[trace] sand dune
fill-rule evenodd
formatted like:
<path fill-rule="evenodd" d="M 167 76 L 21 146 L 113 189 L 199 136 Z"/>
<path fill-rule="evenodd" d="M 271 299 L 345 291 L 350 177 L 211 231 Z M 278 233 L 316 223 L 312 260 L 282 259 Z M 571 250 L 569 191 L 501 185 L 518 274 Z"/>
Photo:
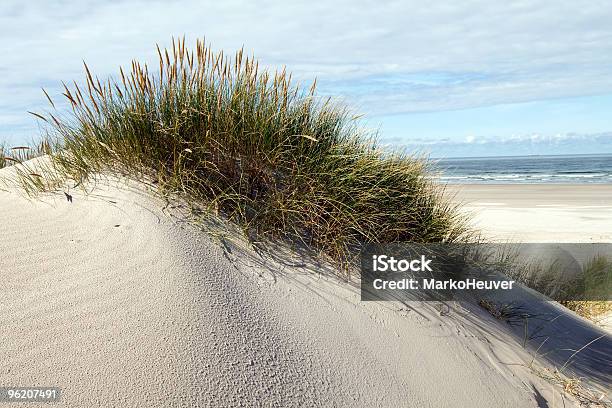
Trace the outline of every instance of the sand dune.
<path fill-rule="evenodd" d="M 360 302 L 357 287 L 344 283 L 316 267 L 289 265 L 258 255 L 239 243 L 226 247 L 199 230 L 161 211 L 163 204 L 138 188 L 120 188 L 112 183 L 101 183 L 88 197 L 74 191 L 72 204 L 61 193 L 30 202 L 13 191 L 0 191 L 2 230 L 0 237 L 0 384 L 62 387 L 62 406 L 104 407 L 115 406 L 280 406 L 533 407 L 572 405 L 572 401 L 521 365 L 532 359 L 510 330 L 487 315 L 452 303 L 449 312 L 441 315 L 432 304 L 413 304 Z"/>

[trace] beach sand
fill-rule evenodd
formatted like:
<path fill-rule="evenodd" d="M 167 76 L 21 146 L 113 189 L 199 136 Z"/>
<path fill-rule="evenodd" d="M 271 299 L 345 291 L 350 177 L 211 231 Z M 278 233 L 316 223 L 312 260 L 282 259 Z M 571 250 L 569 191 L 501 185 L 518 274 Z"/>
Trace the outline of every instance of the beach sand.
<path fill-rule="evenodd" d="M 487 241 L 504 242 L 571 243 L 612 243 L 612 184 L 465 184 L 447 186 L 447 190 L 454 202 L 462 204 L 462 211 L 470 216 L 473 226 L 482 232 Z M 597 318 L 600 326 L 612 334 L 612 313 Z"/>
<path fill-rule="evenodd" d="M 0 384 L 16 386 L 56 386 L 62 388 L 62 401 L 55 406 L 87 407 L 138 406 L 160 407 L 243 406 L 518 407 L 571 406 L 577 404 L 525 366 L 534 358 L 508 327 L 481 310 L 470 310 L 454 304 L 442 315 L 431 302 L 416 304 L 360 302 L 357 284 L 337 279 L 327 268 L 278 255 L 276 260 L 251 250 L 237 235 L 220 240 L 161 210 L 165 205 L 143 189 L 101 182 L 88 196 L 72 190 L 73 202 L 68 202 L 62 193 L 29 200 L 12 191 L 0 191 L 2 221 L 0 271 Z"/>
<path fill-rule="evenodd" d="M 473 215 L 474 226 L 483 232 L 488 239 L 499 241 L 528 242 L 612 242 L 612 185 L 522 184 L 472 184 L 470 185 L 451 185 L 447 188 L 449 193 L 454 196 L 454 200 L 463 204 L 463 211 Z"/>

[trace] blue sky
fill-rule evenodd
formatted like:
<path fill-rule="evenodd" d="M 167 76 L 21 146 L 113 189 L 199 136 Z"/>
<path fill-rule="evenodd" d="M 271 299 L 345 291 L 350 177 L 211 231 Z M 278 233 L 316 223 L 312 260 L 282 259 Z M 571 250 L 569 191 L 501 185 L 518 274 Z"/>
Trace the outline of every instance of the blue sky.
<path fill-rule="evenodd" d="M 424 151 L 436 156 L 580 153 L 612 153 L 612 19 L 612 5 L 605 1 L 505 2 L 475 1 L 292 1 L 178 1 L 174 2 L 108 1 L 4 1 L 0 6 L 0 134 L 0 139 L 16 145 L 36 137 L 39 131 L 36 121 L 25 111 L 45 109 L 41 86 L 58 95 L 60 82 L 82 78 L 82 59 L 101 77 L 115 73 L 118 65 L 128 66 L 132 58 L 155 61 L 155 43 L 168 46 L 171 36 L 186 35 L 188 41 L 205 36 L 214 48 L 232 51 L 243 46 L 270 68 L 286 65 L 300 82 L 318 78 L 321 94 L 338 96 L 366 116 L 366 125 L 379 130 L 383 143 Z"/>

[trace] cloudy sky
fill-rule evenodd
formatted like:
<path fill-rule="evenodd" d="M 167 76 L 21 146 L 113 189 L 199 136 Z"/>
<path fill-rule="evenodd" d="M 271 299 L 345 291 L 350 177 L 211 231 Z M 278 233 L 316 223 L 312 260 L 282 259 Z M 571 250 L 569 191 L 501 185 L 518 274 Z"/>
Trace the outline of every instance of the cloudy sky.
<path fill-rule="evenodd" d="M 58 94 L 60 81 L 82 78 L 82 59 L 101 77 L 115 73 L 118 65 L 128 66 L 132 58 L 155 61 L 155 44 L 169 45 L 171 36 L 186 36 L 188 41 L 205 36 L 214 48 L 232 51 L 243 46 L 269 67 L 285 65 L 303 82 L 318 77 L 321 93 L 341 98 L 367 117 L 366 125 L 379 130 L 384 143 L 420 149 L 437 156 L 612 152 L 612 5 L 606 1 L 516 1 L 512 2 L 468 1 L 283 1 L 165 1 L 161 2 L 121 1 L 2 1 L 0 9 L 0 138 L 16 144 L 33 139 L 39 132 L 36 121 L 25 111 L 45 108 L 41 86 Z"/>

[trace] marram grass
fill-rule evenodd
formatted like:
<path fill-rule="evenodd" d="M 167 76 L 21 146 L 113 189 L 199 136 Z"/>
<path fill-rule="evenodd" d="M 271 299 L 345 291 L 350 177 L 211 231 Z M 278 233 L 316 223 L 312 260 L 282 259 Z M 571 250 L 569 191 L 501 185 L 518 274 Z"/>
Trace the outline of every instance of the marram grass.
<path fill-rule="evenodd" d="M 116 80 L 99 81 L 85 65 L 85 86 L 64 85 L 64 95 L 72 108 L 71 115 L 61 116 L 57 113 L 34 114 L 49 124 L 48 135 L 53 142 L 52 173 L 80 184 L 101 174 L 116 172 L 133 178 L 153 180 L 165 196 L 181 196 L 193 203 L 205 206 L 239 225 L 248 233 L 298 242 L 340 261 L 346 260 L 347 254 L 367 242 L 452 242 L 464 238 L 468 232 L 465 221 L 455 207 L 444 198 L 442 188 L 431 181 L 427 162 L 404 153 L 383 151 L 377 143 L 375 135 L 365 130 L 347 109 L 330 99 L 316 97 L 316 81 L 306 91 L 294 84 L 286 70 L 271 72 L 260 68 L 257 60 L 239 51 L 231 58 L 198 40 L 195 51 L 187 51 L 184 39 L 174 42 L 170 50 L 157 49 L 160 64 L 152 68 L 134 61 L 129 72 L 120 69 Z M 53 109 L 53 100 L 45 93 Z"/>
<path fill-rule="evenodd" d="M 51 152 L 51 146 L 47 141 L 43 141 L 34 147 L 26 146 L 16 146 L 8 148 L 2 143 L 0 143 L 0 169 L 6 167 L 17 164 L 21 164 L 31 159 L 47 154 Z"/>

